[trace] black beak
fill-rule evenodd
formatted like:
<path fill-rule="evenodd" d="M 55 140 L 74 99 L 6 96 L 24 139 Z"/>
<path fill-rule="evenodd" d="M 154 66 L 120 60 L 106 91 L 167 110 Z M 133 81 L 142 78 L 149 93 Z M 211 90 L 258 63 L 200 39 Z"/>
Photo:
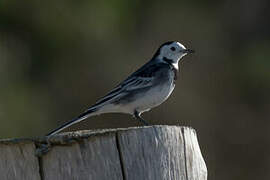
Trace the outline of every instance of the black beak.
<path fill-rule="evenodd" d="M 188 53 L 186 54 L 195 53 L 195 51 L 190 49 L 186 49 L 181 51 L 184 53 Z"/>

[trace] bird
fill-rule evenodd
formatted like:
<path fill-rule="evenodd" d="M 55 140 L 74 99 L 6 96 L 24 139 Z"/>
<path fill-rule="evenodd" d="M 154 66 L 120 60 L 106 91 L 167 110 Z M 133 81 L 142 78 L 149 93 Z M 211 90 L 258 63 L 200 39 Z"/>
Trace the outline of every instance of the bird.
<path fill-rule="evenodd" d="M 179 61 L 186 55 L 195 52 L 191 49 L 187 49 L 184 45 L 176 41 L 169 41 L 162 44 L 157 50 L 149 61 L 129 76 L 115 87 L 110 92 L 81 114 L 75 118 L 67 122 L 50 132 L 45 136 L 49 137 L 58 133 L 64 129 L 89 117 L 106 113 L 122 113 L 131 115 L 145 125 L 149 125 L 149 123 L 141 117 L 141 113 L 148 111 L 164 102 L 171 94 L 175 87 L 179 67 L 178 66 Z"/>

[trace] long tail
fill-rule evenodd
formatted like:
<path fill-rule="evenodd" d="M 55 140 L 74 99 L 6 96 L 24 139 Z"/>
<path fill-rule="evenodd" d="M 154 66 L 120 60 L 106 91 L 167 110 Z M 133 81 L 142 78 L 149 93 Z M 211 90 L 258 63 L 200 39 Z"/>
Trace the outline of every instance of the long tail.
<path fill-rule="evenodd" d="M 97 111 L 97 108 L 91 108 L 89 109 L 77 117 L 65 123 L 56 129 L 52 131 L 46 135 L 47 137 L 50 136 L 54 135 L 66 128 L 85 119 L 95 114 L 92 114 Z"/>

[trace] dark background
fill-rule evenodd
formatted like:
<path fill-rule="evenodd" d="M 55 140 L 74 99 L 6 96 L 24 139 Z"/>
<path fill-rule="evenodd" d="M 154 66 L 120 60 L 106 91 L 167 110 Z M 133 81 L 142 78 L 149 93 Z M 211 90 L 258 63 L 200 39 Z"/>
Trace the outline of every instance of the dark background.
<path fill-rule="evenodd" d="M 270 56 L 270 0 L 224 0 L 218 1 L 210 0 L 154 1 L 98 0 L 92 1 L 80 0 L 37 1 L 1 0 L 0 5 L 0 122 L 0 138 L 27 137 L 42 136 L 62 123 L 73 118 L 86 109 L 132 72 L 150 59 L 160 44 L 170 40 L 177 40 L 189 48 L 195 49 L 196 53 L 186 57 L 180 64 L 180 74 L 175 91 L 165 103 L 149 112 L 144 114 L 144 118 L 153 124 L 184 125 L 196 128 L 202 152 L 208 168 L 210 180 L 251 180 L 255 179 L 266 180 L 270 178 Z M 128 127 L 141 125 L 130 116 L 118 114 L 105 114 L 88 120 L 73 126 L 69 130 Z"/>

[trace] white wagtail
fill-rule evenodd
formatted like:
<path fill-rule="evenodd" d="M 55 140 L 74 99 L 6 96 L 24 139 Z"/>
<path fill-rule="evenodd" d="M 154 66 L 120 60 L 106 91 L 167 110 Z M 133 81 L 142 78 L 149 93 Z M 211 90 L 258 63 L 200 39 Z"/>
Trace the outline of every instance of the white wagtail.
<path fill-rule="evenodd" d="M 140 116 L 143 112 L 148 111 L 152 108 L 157 106 L 164 102 L 170 95 L 174 89 L 178 71 L 178 63 L 181 58 L 186 55 L 195 51 L 187 49 L 181 44 L 175 41 L 170 41 L 161 45 L 150 61 L 133 73 L 111 91 L 83 113 L 72 120 L 67 122 L 61 126 L 46 135 L 49 136 L 53 135 L 66 128 L 91 116 L 107 113 L 124 113 L 133 115 L 137 119 L 147 126 L 149 124 Z"/>

